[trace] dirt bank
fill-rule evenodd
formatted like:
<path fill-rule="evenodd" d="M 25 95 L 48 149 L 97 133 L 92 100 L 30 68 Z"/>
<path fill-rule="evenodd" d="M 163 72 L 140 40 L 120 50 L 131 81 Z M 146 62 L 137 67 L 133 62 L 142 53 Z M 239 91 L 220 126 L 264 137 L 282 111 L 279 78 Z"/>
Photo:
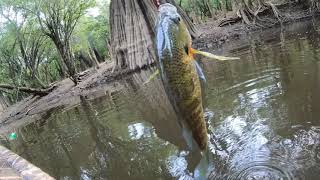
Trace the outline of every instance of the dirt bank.
<path fill-rule="evenodd" d="M 221 45 L 229 41 L 235 40 L 240 38 L 240 36 L 245 35 L 262 30 L 268 29 L 294 22 L 299 21 L 309 20 L 314 17 L 318 16 L 319 14 L 315 12 L 311 12 L 309 8 L 297 3 L 290 3 L 292 4 L 283 5 L 278 7 L 279 13 L 282 15 L 281 22 L 276 20 L 271 24 L 262 25 L 264 24 L 258 24 L 254 22 L 250 25 L 245 24 L 241 19 L 235 20 L 233 19 L 237 19 L 237 14 L 231 12 L 226 14 L 225 17 L 221 17 L 216 20 L 208 20 L 208 22 L 201 24 L 197 26 L 200 32 L 200 37 L 193 41 L 194 45 L 198 48 L 205 48 L 210 47 L 216 45 Z M 264 14 L 260 15 L 260 19 L 276 19 L 276 18 L 272 11 L 269 11 Z M 225 23 L 229 21 L 231 23 Z"/>
<path fill-rule="evenodd" d="M 112 73 L 113 63 L 103 63 L 98 70 L 90 69 L 84 72 L 80 73 L 81 81 L 76 87 L 70 79 L 66 79 L 60 82 L 56 83 L 57 88 L 45 97 L 31 96 L 12 106 L 0 114 L 0 134 L 5 134 L 26 123 L 49 116 L 53 111 L 60 110 L 66 110 L 78 105 L 80 102 L 80 96 L 84 97 L 87 99 L 94 99 L 101 96 L 110 95 L 114 92 L 123 88 L 116 80 L 120 79 L 132 73 L 127 71 Z M 272 28 L 279 25 L 279 23 L 264 27 L 244 24 L 244 23 L 240 21 L 220 27 L 221 22 L 227 20 L 234 15 L 228 15 L 224 18 L 197 25 L 201 35 L 198 39 L 194 40 L 194 46 L 200 49 L 205 49 L 214 47 L 217 45 L 221 45 L 227 42 L 231 43 L 236 40 L 246 36 L 250 33 Z M 280 11 L 287 16 L 292 18 L 286 18 L 282 23 L 282 24 L 309 19 L 313 16 L 312 15 L 309 10 L 297 5 L 289 8 L 281 8 Z M 266 14 L 265 16 L 271 17 L 274 14 Z"/>

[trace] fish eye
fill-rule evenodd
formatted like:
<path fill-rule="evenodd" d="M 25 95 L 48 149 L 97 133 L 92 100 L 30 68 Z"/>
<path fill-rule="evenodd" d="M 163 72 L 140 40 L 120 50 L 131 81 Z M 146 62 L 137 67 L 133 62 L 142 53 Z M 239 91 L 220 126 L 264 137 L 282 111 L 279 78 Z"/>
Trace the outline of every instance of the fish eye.
<path fill-rule="evenodd" d="M 179 16 L 172 17 L 171 15 L 170 19 L 177 24 L 179 24 L 181 19 Z"/>

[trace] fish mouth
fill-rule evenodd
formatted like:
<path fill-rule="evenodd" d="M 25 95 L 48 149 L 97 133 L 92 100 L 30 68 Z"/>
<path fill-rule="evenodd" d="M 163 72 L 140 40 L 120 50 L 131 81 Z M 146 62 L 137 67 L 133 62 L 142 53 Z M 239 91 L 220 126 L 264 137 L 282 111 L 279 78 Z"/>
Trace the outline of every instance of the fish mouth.
<path fill-rule="evenodd" d="M 158 55 L 158 56 L 160 60 L 163 56 L 164 51 L 168 51 L 170 56 L 172 57 L 172 50 L 173 44 L 172 39 L 172 35 L 170 32 L 172 28 L 172 24 L 175 24 L 174 21 L 173 21 L 168 18 L 166 18 L 161 21 L 160 22 L 157 28 L 157 34 L 156 39 Z"/>
<path fill-rule="evenodd" d="M 168 23 L 173 22 L 178 25 L 179 25 L 180 21 L 181 21 L 181 17 L 177 11 L 177 8 L 171 4 L 167 3 L 165 3 L 159 7 L 159 20 L 160 24 L 164 23 Z"/>
<path fill-rule="evenodd" d="M 159 9 L 159 15 L 158 24 L 156 29 L 157 33 L 156 38 L 157 51 L 160 61 L 164 54 L 164 52 L 168 52 L 171 59 L 172 57 L 172 50 L 173 44 L 172 37 L 179 27 L 178 26 L 181 21 L 181 17 L 178 13 L 176 7 L 170 4 L 166 3 L 166 4 L 161 5 Z"/>
<path fill-rule="evenodd" d="M 168 18 L 176 24 L 179 25 L 179 24 L 181 20 L 180 16 L 172 16 L 174 17 L 170 17 Z"/>

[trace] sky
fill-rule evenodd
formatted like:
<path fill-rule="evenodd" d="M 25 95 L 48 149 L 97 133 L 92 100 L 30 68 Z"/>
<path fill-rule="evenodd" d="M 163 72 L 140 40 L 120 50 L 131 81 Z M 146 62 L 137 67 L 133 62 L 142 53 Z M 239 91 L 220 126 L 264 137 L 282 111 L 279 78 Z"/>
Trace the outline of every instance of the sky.
<path fill-rule="evenodd" d="M 111 0 L 96 0 L 96 1 L 98 5 L 96 7 L 90 8 L 87 10 L 87 15 L 95 17 L 99 15 L 100 15 L 100 11 L 98 7 L 99 5 L 100 7 L 103 6 L 104 2 L 108 3 L 109 4 Z"/>
<path fill-rule="evenodd" d="M 5 11 L 4 10 L 4 15 L 7 17 L 11 17 L 9 18 L 13 20 L 16 19 L 16 21 L 19 25 L 20 24 L 23 22 L 23 17 L 21 13 L 15 14 L 14 12 L 9 9 Z M 0 28 L 1 30 L 5 22 L 7 22 L 7 20 L 4 16 L 0 15 Z"/>
<path fill-rule="evenodd" d="M 87 15 L 91 16 L 96 17 L 100 15 L 100 11 L 98 7 L 92 7 L 94 8 L 89 8 L 87 11 L 86 15 Z"/>

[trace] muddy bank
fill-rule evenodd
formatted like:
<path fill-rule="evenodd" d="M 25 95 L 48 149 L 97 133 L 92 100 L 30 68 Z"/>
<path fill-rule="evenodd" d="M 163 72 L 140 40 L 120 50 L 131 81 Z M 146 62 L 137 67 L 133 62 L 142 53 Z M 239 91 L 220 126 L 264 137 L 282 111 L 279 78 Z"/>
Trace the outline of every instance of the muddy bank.
<path fill-rule="evenodd" d="M 66 79 L 57 83 L 57 88 L 52 92 L 46 96 L 42 97 L 35 96 L 31 96 L 5 110 L 0 116 L 0 133 L 5 134 L 22 125 L 51 115 L 52 111 L 63 110 L 67 110 L 79 104 L 82 97 L 89 100 L 108 95 L 111 96 L 113 93 L 125 88 L 121 82 L 120 84 L 117 80 L 123 79 L 127 76 L 133 73 L 128 71 L 113 73 L 112 72 L 113 63 L 105 63 L 100 65 L 100 69 L 90 69 L 84 72 L 80 73 L 81 81 L 77 86 L 74 86 L 72 80 Z M 249 45 L 248 39 L 252 36 L 260 36 L 264 38 L 263 40 L 274 39 L 274 38 L 281 39 L 279 35 L 283 29 L 277 23 L 272 27 L 259 27 L 249 26 L 239 22 L 221 27 L 218 26 L 223 19 L 217 19 L 197 26 L 202 35 L 194 41 L 194 46 L 200 49 L 215 49 L 214 53 L 231 53 L 236 49 Z M 280 9 L 285 13 L 292 16 L 292 18 L 286 20 L 283 24 L 288 24 L 295 21 L 310 21 L 312 15 L 309 10 L 299 6 L 288 9 Z M 298 28 L 295 27 L 293 31 L 296 33 Z M 298 26 L 305 26 L 302 24 L 298 24 Z M 223 47 L 223 51 L 220 51 L 221 47 Z"/>
<path fill-rule="evenodd" d="M 95 99 L 104 96 L 110 96 L 115 92 L 117 92 L 124 88 L 123 84 L 119 83 L 118 80 L 124 80 L 134 73 L 138 73 L 142 70 L 132 71 L 112 72 L 113 63 L 101 63 L 99 69 L 90 69 L 80 73 L 81 80 L 77 86 L 69 79 L 65 79 L 55 84 L 56 88 L 52 92 L 47 95 L 42 97 L 38 96 L 30 96 L 19 102 L 11 106 L 0 114 L 0 134 L 5 134 L 15 130 L 15 128 L 34 121 L 50 116 L 54 111 L 65 111 L 74 107 L 80 104 L 82 98 L 89 100 Z M 150 73 L 144 78 L 146 80 L 153 70 L 149 69 Z M 141 81 L 142 84 L 145 81 Z"/>
<path fill-rule="evenodd" d="M 6 110 L 1 114 L 0 119 L 1 124 L 0 131 L 7 131 L 9 126 L 10 131 L 13 128 L 30 121 L 39 119 L 43 116 L 49 116 L 53 110 L 69 108 L 79 103 L 80 99 L 80 95 L 85 96 L 88 94 L 97 95 L 96 91 L 102 88 L 107 88 L 102 91 L 106 92 L 111 88 L 111 92 L 115 87 L 114 86 L 102 87 L 97 87 L 93 89 L 87 89 L 93 82 L 97 82 L 104 74 L 110 72 L 112 68 L 112 64 L 103 63 L 98 70 L 90 69 L 86 71 L 81 73 L 82 79 L 80 83 L 76 87 L 70 79 L 66 79 L 55 84 L 56 88 L 52 92 L 47 95 L 42 97 L 36 96 L 30 96 L 22 101 L 13 105 Z"/>
<path fill-rule="evenodd" d="M 254 22 L 250 25 L 245 24 L 241 19 L 235 20 L 233 19 L 237 19 L 237 15 L 232 12 L 226 14 L 225 17 L 221 17 L 216 20 L 208 20 L 208 22 L 200 24 L 197 26 L 200 32 L 200 37 L 194 40 L 193 44 L 198 48 L 210 48 L 213 46 L 219 46 L 227 42 L 239 39 L 241 36 L 281 26 L 300 21 L 306 21 L 318 16 L 320 14 L 317 12 L 311 12 L 311 10 L 303 5 L 295 3 L 289 3 L 291 4 L 282 5 L 278 7 L 279 12 L 283 18 L 279 21 L 275 21 L 271 24 L 258 24 Z M 276 19 L 276 18 L 272 11 L 268 10 L 270 11 L 258 16 L 262 19 Z"/>

